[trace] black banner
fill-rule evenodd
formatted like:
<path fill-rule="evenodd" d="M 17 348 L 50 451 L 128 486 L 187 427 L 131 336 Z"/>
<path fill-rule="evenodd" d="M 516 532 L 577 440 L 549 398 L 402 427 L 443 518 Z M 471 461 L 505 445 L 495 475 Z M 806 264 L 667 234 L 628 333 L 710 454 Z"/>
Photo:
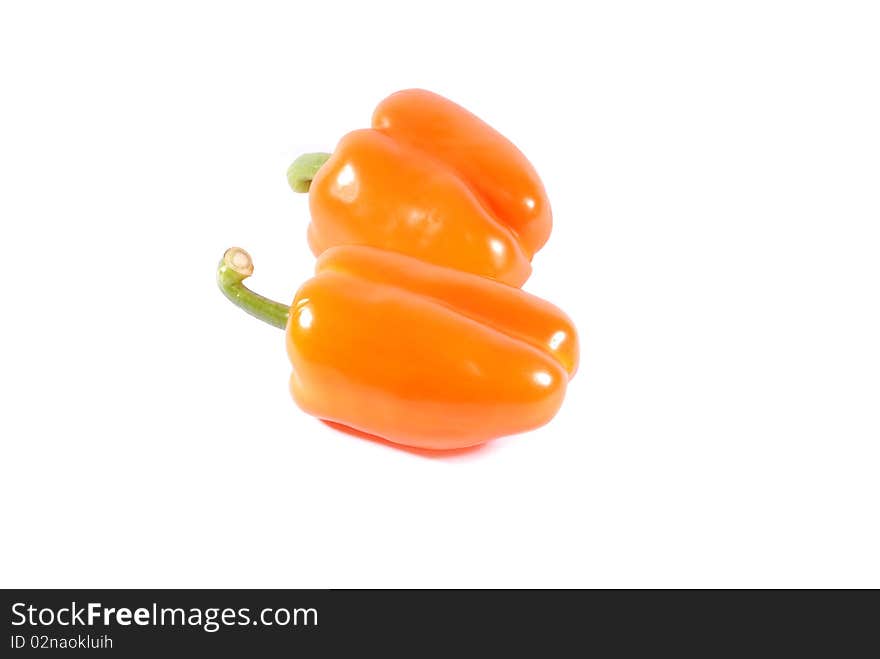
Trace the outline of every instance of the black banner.
<path fill-rule="evenodd" d="M 340 651 L 401 652 L 411 657 L 442 650 L 469 655 L 479 648 L 494 652 L 504 648 L 533 651 L 534 656 L 566 656 L 602 647 L 606 653 L 628 655 L 650 648 L 681 651 L 688 649 L 712 654 L 721 649 L 755 652 L 787 652 L 798 645 L 845 655 L 847 646 L 858 648 L 876 619 L 878 608 L 874 592 L 689 591 L 414 591 L 220 590 L 3 590 L 7 634 L 3 656 L 47 651 L 110 654 L 126 656 L 219 652 L 241 656 L 261 656 L 277 652 L 307 652 L 311 656 L 334 655 Z"/>

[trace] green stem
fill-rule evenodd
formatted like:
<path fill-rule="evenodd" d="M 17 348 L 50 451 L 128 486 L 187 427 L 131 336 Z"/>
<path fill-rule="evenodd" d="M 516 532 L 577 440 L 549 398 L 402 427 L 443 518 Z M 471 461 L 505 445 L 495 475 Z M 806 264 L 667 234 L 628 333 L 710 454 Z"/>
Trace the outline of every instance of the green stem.
<path fill-rule="evenodd" d="M 312 180 L 322 165 L 330 158 L 331 154 L 318 152 L 320 153 L 309 153 L 299 156 L 290 166 L 287 171 L 287 176 L 290 187 L 296 192 L 301 193 L 308 192 Z"/>
<path fill-rule="evenodd" d="M 251 315 L 269 324 L 282 329 L 286 328 L 289 314 L 289 307 L 255 293 L 244 285 L 243 281 L 253 273 L 253 263 L 249 254 L 243 249 L 236 247 L 230 247 L 225 253 L 218 266 L 217 275 L 217 284 L 225 296 L 236 305 Z"/>

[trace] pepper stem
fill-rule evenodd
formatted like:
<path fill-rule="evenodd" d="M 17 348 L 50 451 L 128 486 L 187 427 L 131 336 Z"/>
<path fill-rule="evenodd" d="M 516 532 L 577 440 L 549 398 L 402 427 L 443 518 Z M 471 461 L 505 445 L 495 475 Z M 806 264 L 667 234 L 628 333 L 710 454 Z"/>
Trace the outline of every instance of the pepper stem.
<path fill-rule="evenodd" d="M 262 296 L 254 292 L 244 285 L 243 281 L 252 274 L 254 269 L 252 258 L 244 249 L 237 247 L 230 247 L 224 254 L 218 266 L 217 273 L 217 283 L 222 292 L 229 300 L 249 314 L 269 324 L 282 329 L 286 328 L 290 307 Z"/>
<path fill-rule="evenodd" d="M 290 166 L 287 171 L 287 177 L 289 185 L 295 192 L 302 193 L 308 192 L 312 181 L 315 175 L 323 164 L 330 158 L 331 154 L 319 152 L 317 153 L 309 153 L 299 156 Z"/>

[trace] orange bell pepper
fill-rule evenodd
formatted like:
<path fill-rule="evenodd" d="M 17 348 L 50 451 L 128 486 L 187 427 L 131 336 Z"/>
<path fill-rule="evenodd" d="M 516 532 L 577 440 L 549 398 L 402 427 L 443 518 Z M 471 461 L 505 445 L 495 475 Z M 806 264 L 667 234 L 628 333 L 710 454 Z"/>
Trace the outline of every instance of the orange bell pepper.
<path fill-rule="evenodd" d="M 548 240 L 552 223 L 550 205 L 539 176 L 522 153 L 502 135 L 462 107 L 432 92 L 416 89 L 397 92 L 380 103 L 374 112 L 371 129 L 356 130 L 343 137 L 333 154 L 311 153 L 298 158 L 288 170 L 288 180 L 294 191 L 309 192 L 311 219 L 307 239 L 316 256 L 330 247 L 347 244 L 369 245 L 407 254 L 438 264 L 493 278 L 520 287 L 531 273 L 530 259 Z"/>
<path fill-rule="evenodd" d="M 294 370 L 289 383 L 295 403 L 311 415 L 404 445 L 433 449 L 454 449 L 479 444 L 496 437 L 525 431 L 546 424 L 560 408 L 568 381 L 578 366 L 578 343 L 574 325 L 560 309 L 524 291 L 481 277 L 368 246 L 341 246 L 326 250 L 317 261 L 315 276 L 299 288 L 291 307 L 266 299 L 242 284 L 254 269 L 250 256 L 239 248 L 228 249 L 218 269 L 218 283 L 226 296 L 246 311 L 278 327 L 287 328 L 287 350 Z"/>

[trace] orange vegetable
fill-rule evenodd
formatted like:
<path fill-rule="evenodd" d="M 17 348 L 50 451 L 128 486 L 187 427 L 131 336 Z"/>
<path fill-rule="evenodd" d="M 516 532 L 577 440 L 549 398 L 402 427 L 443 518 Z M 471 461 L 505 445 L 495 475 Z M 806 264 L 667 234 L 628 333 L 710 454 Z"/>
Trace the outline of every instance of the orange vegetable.
<path fill-rule="evenodd" d="M 369 245 L 410 255 L 438 264 L 489 277 L 518 287 L 529 277 L 531 257 L 548 239 L 552 224 L 550 206 L 543 185 L 529 162 L 512 143 L 470 112 L 441 96 L 422 90 L 406 90 L 391 95 L 376 107 L 371 129 L 356 130 L 343 137 L 333 154 L 307 154 L 296 160 L 287 173 L 293 190 L 308 191 L 312 221 L 308 230 L 309 244 L 316 255 L 333 246 L 349 244 Z"/>
<path fill-rule="evenodd" d="M 577 368 L 578 344 L 574 326 L 561 310 L 535 296 L 495 281 L 367 246 L 344 246 L 326 250 L 317 263 L 315 276 L 300 288 L 290 308 L 252 293 L 242 282 L 253 270 L 249 255 L 236 247 L 227 251 L 218 271 L 218 283 L 229 299 L 259 318 L 287 330 L 287 350 L 293 367 L 291 390 L 296 403 L 309 414 L 405 445 L 433 449 L 451 449 L 479 444 L 496 437 L 525 431 L 546 424 L 560 408 L 568 381 Z"/>

